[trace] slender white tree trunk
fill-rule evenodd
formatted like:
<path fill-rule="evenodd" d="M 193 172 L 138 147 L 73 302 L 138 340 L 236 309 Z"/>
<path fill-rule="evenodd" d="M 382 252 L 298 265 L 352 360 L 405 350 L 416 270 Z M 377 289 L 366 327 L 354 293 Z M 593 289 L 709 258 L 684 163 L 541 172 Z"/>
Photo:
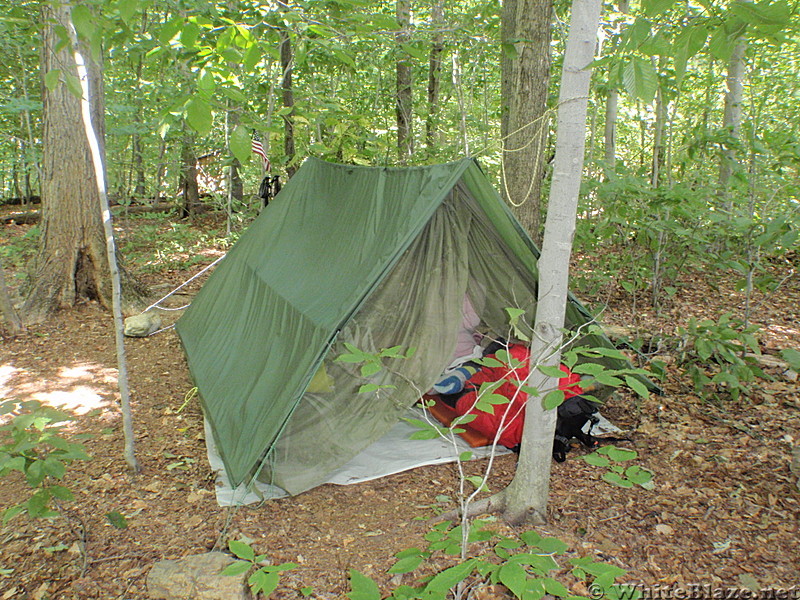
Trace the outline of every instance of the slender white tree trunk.
<path fill-rule="evenodd" d="M 736 40 L 728 66 L 726 82 L 727 86 L 724 110 L 723 127 L 729 129 L 735 144 L 739 141 L 742 118 L 743 82 L 745 74 L 745 55 L 747 44 L 747 37 L 742 33 Z M 719 189 L 721 196 L 725 197 L 730 179 L 739 162 L 739 154 L 735 147 L 728 147 L 723 151 L 720 164 L 719 181 Z M 727 205 L 731 204 L 730 200 L 724 199 Z"/>
<path fill-rule="evenodd" d="M 531 352 L 531 374 L 528 384 L 541 391 L 556 388 L 559 380 L 543 375 L 536 367 L 542 365 L 559 365 L 568 289 L 568 274 L 584 158 L 587 108 L 591 71 L 587 68 L 594 56 L 601 6 L 600 0 L 574 0 L 565 57 L 559 99 L 556 148 L 554 171 L 539 267 L 538 301 Z M 555 409 L 545 410 L 540 398 L 531 398 L 526 407 L 525 425 L 520 456 L 515 476 L 505 493 L 505 517 L 512 522 L 545 522 L 546 516 L 553 442 L 557 413 Z"/>
<path fill-rule="evenodd" d="M 81 109 L 83 123 L 91 154 L 94 170 L 95 180 L 100 201 L 100 208 L 102 212 L 108 262 L 110 267 L 112 290 L 112 303 L 118 364 L 118 383 L 121 399 L 124 439 L 124 458 L 133 472 L 141 471 L 135 456 L 134 434 L 133 430 L 123 330 L 123 318 L 121 305 L 122 293 L 120 272 L 117 264 L 115 242 L 105 178 L 105 168 L 98 138 L 93 127 L 90 103 L 89 79 L 84 59 L 79 49 L 75 29 L 69 16 L 68 30 L 74 49 L 74 58 L 82 88 Z"/>

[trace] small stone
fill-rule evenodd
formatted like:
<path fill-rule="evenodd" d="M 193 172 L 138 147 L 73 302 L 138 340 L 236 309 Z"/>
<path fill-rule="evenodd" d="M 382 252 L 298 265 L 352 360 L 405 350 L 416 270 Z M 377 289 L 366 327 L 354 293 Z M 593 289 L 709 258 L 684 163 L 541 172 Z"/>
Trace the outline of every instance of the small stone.
<path fill-rule="evenodd" d="M 160 329 L 162 321 L 160 315 L 155 311 L 150 311 L 126 318 L 124 322 L 124 335 L 130 337 L 145 337 Z"/>

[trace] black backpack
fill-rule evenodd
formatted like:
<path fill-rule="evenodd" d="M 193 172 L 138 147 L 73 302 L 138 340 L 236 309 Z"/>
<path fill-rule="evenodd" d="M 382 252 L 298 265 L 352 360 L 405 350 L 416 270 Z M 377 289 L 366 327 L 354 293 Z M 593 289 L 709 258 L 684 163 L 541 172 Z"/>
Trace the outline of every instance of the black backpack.
<path fill-rule="evenodd" d="M 574 396 L 565 400 L 557 409 L 557 419 L 552 456 L 558 462 L 564 462 L 567 454 L 570 449 L 570 442 L 574 437 L 587 447 L 591 448 L 597 446 L 598 442 L 591 434 L 591 429 L 600 421 L 596 414 L 598 409 L 597 404 L 586 399 L 581 396 Z M 587 422 L 591 423 L 588 432 L 584 432 L 583 429 Z"/>

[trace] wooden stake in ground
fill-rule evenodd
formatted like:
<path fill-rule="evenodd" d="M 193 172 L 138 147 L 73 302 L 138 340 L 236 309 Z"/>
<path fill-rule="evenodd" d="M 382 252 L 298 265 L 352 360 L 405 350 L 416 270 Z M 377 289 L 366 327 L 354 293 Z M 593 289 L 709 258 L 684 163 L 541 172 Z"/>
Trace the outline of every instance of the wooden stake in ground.
<path fill-rule="evenodd" d="M 531 351 L 530 386 L 539 390 L 556 389 L 559 381 L 540 372 L 538 366 L 557 366 L 560 362 L 567 301 L 569 267 L 583 166 L 586 130 L 586 115 L 591 71 L 587 68 L 594 56 L 601 6 L 600 0 L 574 0 L 565 54 L 559 99 L 556 149 L 553 175 L 541 255 L 538 262 L 539 276 L 538 300 Z M 504 494 L 505 518 L 512 522 L 543 522 L 546 517 L 553 443 L 556 421 L 556 409 L 544 410 L 541 398 L 531 398 L 527 405 L 520 457 L 514 478 Z"/>
<path fill-rule="evenodd" d="M 112 280 L 112 300 L 118 367 L 118 383 L 121 399 L 125 445 L 124 456 L 127 463 L 133 472 L 140 472 L 140 467 L 135 456 L 134 439 L 123 331 L 124 327 L 121 304 L 122 300 L 122 290 L 120 273 L 116 258 L 116 251 L 110 207 L 106 190 L 105 170 L 98 140 L 93 127 L 89 99 L 89 79 L 84 59 L 79 49 L 76 32 L 70 16 L 68 23 L 68 30 L 73 47 L 75 62 L 82 90 L 81 109 L 84 127 L 91 152 L 94 167 L 95 179 L 100 199 L 107 254 Z"/>

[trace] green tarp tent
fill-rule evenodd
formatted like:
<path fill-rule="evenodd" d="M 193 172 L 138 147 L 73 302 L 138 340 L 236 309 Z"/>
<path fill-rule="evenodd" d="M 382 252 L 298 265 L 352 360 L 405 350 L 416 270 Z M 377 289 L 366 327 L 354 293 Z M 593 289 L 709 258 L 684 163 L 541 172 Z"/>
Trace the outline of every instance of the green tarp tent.
<path fill-rule="evenodd" d="M 473 159 L 428 167 L 386 168 L 331 164 L 314 158 L 308 160 L 236 243 L 176 324 L 201 401 L 229 479 L 234 486 L 257 477 L 295 494 L 311 488 L 390 429 L 434 382 L 453 356 L 465 293 L 469 296 L 484 324 L 499 335 L 508 334 L 508 308 L 522 308 L 531 324 L 535 308 L 538 252 Z M 344 342 L 373 353 L 389 347 L 417 348 L 412 358 L 385 359 L 382 371 L 362 378 L 360 365 L 334 360 L 345 353 Z M 566 315 L 571 329 L 587 323 L 592 317 L 572 297 Z M 581 341 L 591 346 L 609 345 L 605 336 L 589 335 Z M 369 393 L 358 393 L 366 382 L 386 386 Z"/>

